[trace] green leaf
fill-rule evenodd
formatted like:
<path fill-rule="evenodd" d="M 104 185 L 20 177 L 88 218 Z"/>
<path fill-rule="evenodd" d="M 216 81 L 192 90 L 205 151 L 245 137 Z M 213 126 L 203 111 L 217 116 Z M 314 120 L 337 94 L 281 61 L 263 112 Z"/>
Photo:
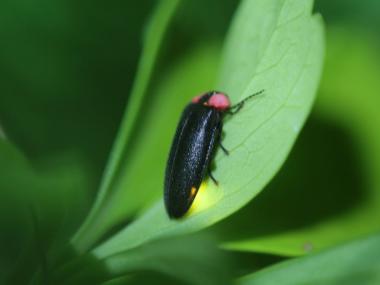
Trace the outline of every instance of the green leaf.
<path fill-rule="evenodd" d="M 99 219 L 98 214 L 102 215 L 101 208 L 108 207 L 103 203 L 116 191 L 121 191 L 118 182 L 119 176 L 124 174 L 123 169 L 126 162 L 125 154 L 135 122 L 141 109 L 143 99 L 144 99 L 157 57 L 161 43 L 173 14 L 181 0 L 162 0 L 158 6 L 148 25 L 144 41 L 143 49 L 135 80 L 118 134 L 115 140 L 104 174 L 97 198 L 88 217 L 73 239 L 73 243 L 78 250 L 83 251 L 89 248 L 103 233 L 99 227 Z M 132 204 L 130 209 L 133 209 Z"/>
<path fill-rule="evenodd" d="M 243 1 L 236 15 L 226 43 L 226 48 L 223 60 L 219 89 L 228 92 L 234 102 L 265 88 L 265 94 L 247 104 L 237 116 L 226 122 L 224 144 L 231 152 L 227 158 L 221 153 L 217 153 L 215 175 L 220 181 L 219 188 L 207 182 L 196 198 L 190 215 L 181 220 L 168 220 L 161 200 L 134 222 L 93 251 L 97 258 L 103 259 L 109 256 L 132 248 L 159 237 L 176 235 L 195 231 L 211 225 L 239 209 L 262 190 L 280 168 L 291 148 L 310 110 L 318 83 L 322 67 L 324 46 L 322 22 L 318 16 L 311 16 L 312 1 L 268 1 Z M 229 75 L 239 77 L 239 85 L 229 80 Z"/>
<path fill-rule="evenodd" d="M 239 280 L 238 284 L 244 285 L 248 285 L 261 284 L 259 285 L 272 284 L 294 285 L 301 284 L 321 284 L 325 285 L 334 284 L 380 284 L 380 235 L 376 235 L 364 239 L 355 241 L 320 253 L 284 262 L 247 276 Z"/>
<path fill-rule="evenodd" d="M 329 48 L 327 54 L 325 71 L 313 118 L 319 120 L 321 132 L 316 133 L 317 128 L 310 128 L 309 135 L 310 139 L 300 141 L 299 147 L 308 147 L 308 151 L 301 151 L 296 160 L 288 165 L 283 174 L 284 178 L 277 183 L 278 192 L 284 192 L 283 196 L 277 195 L 278 198 L 287 199 L 288 203 L 276 202 L 274 198 L 260 200 L 261 204 L 251 205 L 257 209 L 245 210 L 232 220 L 218 226 L 226 241 L 222 247 L 232 250 L 262 252 L 289 256 L 298 255 L 320 250 L 349 240 L 380 231 L 380 207 L 380 137 L 378 129 L 380 122 L 377 107 L 380 103 L 378 92 L 380 85 L 378 79 L 380 75 L 378 48 L 378 43 L 360 30 L 347 32 L 343 27 L 330 28 L 327 39 Z M 291 195 L 293 189 L 303 180 L 297 176 L 305 176 L 312 180 L 320 180 L 325 182 L 316 181 L 302 190 L 309 192 L 308 196 L 299 197 Z M 300 224 L 305 215 L 309 215 L 311 208 L 315 208 L 314 216 L 310 217 L 311 222 Z M 228 229 L 237 229 L 243 237 L 237 238 L 228 233 Z M 283 219 L 290 210 L 296 213 L 290 223 Z M 286 181 L 285 176 L 289 177 L 294 170 L 298 173 L 293 180 Z M 314 175 L 303 173 L 301 168 L 307 168 L 307 172 L 314 172 Z M 344 136 L 337 138 L 338 132 L 343 132 Z M 302 157 L 308 157 L 308 162 L 302 162 Z M 266 218 L 254 217 L 262 213 Z M 310 205 L 311 199 L 316 206 Z M 335 125 L 338 129 L 329 129 Z M 237 225 L 242 219 L 246 221 Z M 289 204 L 293 204 L 293 208 L 289 208 Z M 256 228 L 250 229 L 254 223 Z M 324 157 L 324 162 L 318 158 Z"/>

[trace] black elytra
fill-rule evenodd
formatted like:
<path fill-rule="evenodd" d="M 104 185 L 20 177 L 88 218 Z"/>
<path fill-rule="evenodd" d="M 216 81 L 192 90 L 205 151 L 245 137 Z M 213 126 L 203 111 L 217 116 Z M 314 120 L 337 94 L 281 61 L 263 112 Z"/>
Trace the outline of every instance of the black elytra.
<path fill-rule="evenodd" d="M 210 171 L 210 165 L 214 154 L 217 147 L 220 143 L 223 125 L 223 119 L 226 114 L 236 114 L 243 106 L 245 101 L 256 95 L 261 94 L 263 90 L 244 99 L 234 106 L 230 106 L 228 96 L 224 93 L 216 91 L 211 91 L 196 97 L 186 107 L 183 112 L 174 137 L 168 159 L 166 169 L 164 185 L 164 201 L 167 212 L 170 218 L 179 218 L 185 215 L 189 209 L 194 199 L 205 176 L 209 172 L 211 178 L 216 183 Z M 221 146 L 227 155 L 227 150 L 222 146 Z"/>

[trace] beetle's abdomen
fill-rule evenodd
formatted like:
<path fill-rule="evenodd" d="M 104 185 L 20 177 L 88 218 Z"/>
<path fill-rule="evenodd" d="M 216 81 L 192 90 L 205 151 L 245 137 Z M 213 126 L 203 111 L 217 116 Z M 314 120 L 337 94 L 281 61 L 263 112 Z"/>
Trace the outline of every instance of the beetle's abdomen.
<path fill-rule="evenodd" d="M 166 170 L 165 178 L 164 197 L 166 209 L 170 217 L 178 218 L 184 215 L 190 207 L 210 164 L 211 158 L 213 154 L 215 146 L 218 141 L 221 131 L 221 115 L 217 110 L 198 104 L 189 104 L 186 108 L 183 113 L 176 132 L 170 152 Z"/>

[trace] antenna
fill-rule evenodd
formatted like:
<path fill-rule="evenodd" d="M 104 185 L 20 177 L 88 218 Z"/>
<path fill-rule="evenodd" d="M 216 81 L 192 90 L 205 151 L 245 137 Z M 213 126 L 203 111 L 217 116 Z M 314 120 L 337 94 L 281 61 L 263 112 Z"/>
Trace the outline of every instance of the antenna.
<path fill-rule="evenodd" d="M 261 90 L 253 94 L 248 96 L 242 100 L 238 103 L 234 105 L 229 108 L 229 114 L 235 114 L 243 107 L 245 102 L 249 100 L 255 96 L 260 95 L 263 93 L 264 93 L 264 89 Z M 234 109 L 236 110 L 233 110 Z"/>

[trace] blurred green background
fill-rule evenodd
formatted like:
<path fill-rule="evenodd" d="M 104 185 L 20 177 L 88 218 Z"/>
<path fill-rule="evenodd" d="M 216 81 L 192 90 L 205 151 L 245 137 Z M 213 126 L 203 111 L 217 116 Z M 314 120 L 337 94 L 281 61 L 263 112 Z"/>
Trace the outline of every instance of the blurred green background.
<path fill-rule="evenodd" d="M 5 0 L 0 2 L 0 202 L 0 283 L 19 272 L 12 284 L 28 284 L 41 259 L 38 253 L 60 247 L 74 234 L 91 207 L 134 80 L 147 21 L 156 5 L 156 0 L 103 2 L 90 1 Z M 378 110 L 380 103 L 380 2 L 376 0 L 317 0 L 314 10 L 321 13 L 326 23 L 327 51 L 323 77 L 314 109 L 284 167 L 263 193 L 234 215 L 206 230 L 220 241 L 234 264 L 232 275 L 239 276 L 278 261 L 287 256 L 298 255 L 344 241 L 347 234 L 351 239 L 380 231 L 380 114 Z M 176 66 L 197 54 L 211 54 L 215 63 L 238 0 L 193 0 L 180 5 L 163 43 L 148 92 L 163 89 Z M 180 282 L 165 274 L 149 271 L 119 282 L 142 284 L 154 280 L 163 284 Z M 279 240 L 294 247 L 288 253 L 266 244 L 266 237 Z M 213 82 L 217 66 L 211 65 L 205 75 L 204 82 Z M 321 228 L 316 244 L 305 242 L 305 237 L 315 238 L 314 226 Z M 193 95 L 190 88 L 188 98 Z"/>

